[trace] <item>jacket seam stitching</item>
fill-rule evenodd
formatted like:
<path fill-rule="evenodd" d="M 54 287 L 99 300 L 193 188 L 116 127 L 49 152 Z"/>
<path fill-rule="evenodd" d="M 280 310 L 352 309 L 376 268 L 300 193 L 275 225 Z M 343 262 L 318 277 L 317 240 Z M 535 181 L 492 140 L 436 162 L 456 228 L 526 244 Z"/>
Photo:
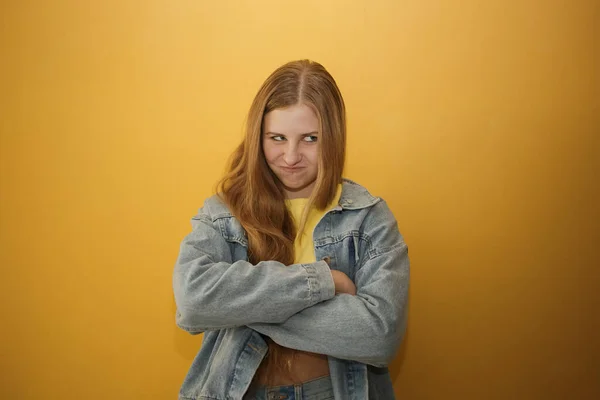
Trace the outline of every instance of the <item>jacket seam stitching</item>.
<path fill-rule="evenodd" d="M 349 237 L 357 237 L 361 240 L 367 241 L 370 246 L 370 239 L 367 235 L 356 230 L 351 231 L 347 232 L 342 235 L 332 236 L 331 235 L 323 237 L 323 238 L 315 240 L 316 244 L 315 246 L 319 246 L 330 245 L 338 243 L 344 240 Z M 329 238 L 333 241 L 325 243 L 320 243 L 328 238 Z"/>
<path fill-rule="evenodd" d="M 393 251 L 397 251 L 397 250 L 406 248 L 407 246 L 405 242 L 401 242 L 393 246 L 376 249 L 371 249 L 367 252 L 368 258 L 363 262 L 367 262 L 376 259 L 381 256 L 383 256 Z"/>

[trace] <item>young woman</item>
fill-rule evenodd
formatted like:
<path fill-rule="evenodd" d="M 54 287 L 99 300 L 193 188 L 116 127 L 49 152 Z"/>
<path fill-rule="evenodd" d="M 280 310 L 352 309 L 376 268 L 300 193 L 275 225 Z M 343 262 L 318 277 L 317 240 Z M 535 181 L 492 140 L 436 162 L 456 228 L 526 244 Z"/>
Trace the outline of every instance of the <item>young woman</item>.
<path fill-rule="evenodd" d="M 210 197 L 192 220 L 193 231 L 183 240 L 173 276 L 177 326 L 193 334 L 204 332 L 203 344 L 188 373 L 180 391 L 180 399 L 394 399 L 393 387 L 386 366 L 394 357 L 404 333 L 409 275 L 407 247 L 398 229 L 396 220 L 384 201 L 354 182 L 342 178 L 346 138 L 345 107 L 341 94 L 332 76 L 319 63 L 303 60 L 285 64 L 272 73 L 263 84 L 255 98 L 248 114 L 245 139 L 232 156 L 229 171 L 220 183 L 217 195 Z"/>

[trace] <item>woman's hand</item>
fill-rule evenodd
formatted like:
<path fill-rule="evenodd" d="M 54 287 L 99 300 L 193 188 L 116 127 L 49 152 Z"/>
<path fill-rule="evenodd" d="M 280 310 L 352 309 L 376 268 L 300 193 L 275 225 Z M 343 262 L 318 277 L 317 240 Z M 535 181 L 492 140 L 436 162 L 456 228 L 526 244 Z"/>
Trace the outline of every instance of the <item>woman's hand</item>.
<path fill-rule="evenodd" d="M 340 271 L 335 270 L 331 270 L 331 272 L 334 282 L 336 295 L 338 293 L 346 293 L 352 295 L 356 295 L 356 286 L 352 281 L 347 275 Z"/>

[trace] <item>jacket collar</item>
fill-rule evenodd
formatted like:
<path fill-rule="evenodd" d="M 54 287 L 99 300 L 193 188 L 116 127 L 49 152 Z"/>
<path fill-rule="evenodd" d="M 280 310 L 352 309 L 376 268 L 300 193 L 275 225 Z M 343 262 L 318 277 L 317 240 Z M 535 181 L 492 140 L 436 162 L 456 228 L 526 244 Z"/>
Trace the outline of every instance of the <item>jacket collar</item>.
<path fill-rule="evenodd" d="M 344 178 L 342 182 L 342 191 L 338 205 L 342 210 L 356 210 L 366 208 L 372 206 L 382 200 L 378 197 L 374 197 L 368 192 L 366 188 L 351 180 Z M 204 207 L 206 212 L 210 215 L 213 220 L 220 218 L 232 217 L 232 214 L 222 200 L 216 195 L 215 195 L 205 201 Z"/>
<path fill-rule="evenodd" d="M 351 180 L 344 178 L 342 184 L 342 192 L 339 203 L 342 209 L 351 210 L 355 210 L 370 207 L 380 201 L 380 197 L 374 197 L 368 192 L 366 188 Z"/>

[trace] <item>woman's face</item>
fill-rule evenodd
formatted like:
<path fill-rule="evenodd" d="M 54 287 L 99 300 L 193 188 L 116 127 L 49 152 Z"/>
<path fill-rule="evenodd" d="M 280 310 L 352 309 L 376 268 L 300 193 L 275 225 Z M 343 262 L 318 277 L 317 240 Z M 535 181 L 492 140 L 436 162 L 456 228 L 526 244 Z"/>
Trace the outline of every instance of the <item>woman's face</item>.
<path fill-rule="evenodd" d="M 309 197 L 315 185 L 318 167 L 319 133 L 319 120 L 311 108 L 303 104 L 299 104 L 289 107 L 272 110 L 264 116 L 262 140 L 263 151 L 268 165 L 283 185 L 287 199 Z"/>

